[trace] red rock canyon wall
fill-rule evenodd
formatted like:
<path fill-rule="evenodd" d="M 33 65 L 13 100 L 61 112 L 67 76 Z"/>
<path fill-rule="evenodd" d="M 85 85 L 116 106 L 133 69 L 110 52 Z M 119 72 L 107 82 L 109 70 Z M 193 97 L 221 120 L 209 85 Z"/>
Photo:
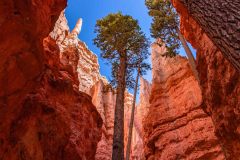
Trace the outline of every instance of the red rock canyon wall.
<path fill-rule="evenodd" d="M 109 84 L 105 79 L 102 79 L 99 81 L 92 87 L 91 92 L 93 104 L 95 104 L 103 120 L 102 134 L 102 138 L 100 142 L 98 144 L 96 156 L 95 155 L 96 160 L 111 160 L 112 152 L 113 131 L 114 129 L 114 114 L 115 108 L 116 94 L 113 90 L 108 90 Z M 124 119 L 124 143 L 127 144 L 128 128 L 130 119 L 133 96 L 127 92 L 125 93 L 124 114 L 125 112 Z M 133 145 L 135 145 L 135 142 L 133 142 Z"/>
<path fill-rule="evenodd" d="M 223 146 L 224 151 L 227 158 L 232 160 L 239 159 L 240 155 L 240 124 L 240 114 L 239 110 L 240 102 L 240 76 L 239 72 L 235 69 L 225 57 L 218 47 L 213 42 L 212 36 L 208 37 L 209 33 L 205 31 L 205 27 L 202 27 L 195 19 L 196 14 L 189 14 L 188 9 L 192 10 L 192 7 L 187 7 L 179 0 L 173 0 L 174 4 L 181 17 L 181 31 L 185 37 L 192 45 L 197 51 L 197 66 L 200 78 L 202 88 L 203 92 L 203 107 L 206 112 L 211 116 L 215 126 L 216 134 Z M 234 9 L 239 2 L 234 1 L 227 7 L 223 6 L 230 3 L 227 0 L 226 3 L 219 6 L 220 8 L 224 7 L 224 11 L 229 10 L 228 16 L 218 17 L 220 18 L 227 19 L 232 16 L 236 16 Z M 212 17 L 220 15 L 216 15 L 218 6 L 207 13 L 211 13 Z M 220 26 L 217 26 L 213 28 L 209 28 L 214 33 L 218 31 Z M 229 35 L 227 30 L 227 34 L 222 36 L 221 41 L 225 39 Z M 226 24 L 225 28 L 221 28 L 221 30 L 232 29 Z M 235 33 L 229 36 L 230 37 L 239 35 Z M 229 40 L 224 43 L 235 43 Z M 213 2 L 211 6 L 212 7 L 218 3 Z M 233 46 L 224 45 L 229 49 Z M 235 44 L 235 47 L 239 46 L 239 44 Z M 225 24 L 226 20 L 221 23 Z M 225 12 L 221 13 L 225 15 Z M 201 17 L 201 14 L 197 15 Z M 212 22 L 213 24 L 216 22 Z"/>
<path fill-rule="evenodd" d="M 144 129 L 145 157 L 149 160 L 153 160 L 157 159 L 162 160 L 168 160 L 185 159 L 192 160 L 199 159 L 218 160 L 225 159 L 217 139 L 214 134 L 214 127 L 211 118 L 201 109 L 202 100 L 201 91 L 199 86 L 190 69 L 187 59 L 179 56 L 172 58 L 167 58 L 162 56 L 166 50 L 164 46 L 160 47 L 155 42 L 152 46 L 152 71 L 153 77 L 149 111 L 146 116 L 143 123 Z"/>
<path fill-rule="evenodd" d="M 32 159 L 36 160 L 51 159 L 63 159 L 67 160 L 94 159 L 97 143 L 101 137 L 101 132 L 102 120 L 94 105 L 91 102 L 91 98 L 86 94 L 79 91 L 79 83 L 74 65 L 70 66 L 69 63 L 63 63 L 60 54 L 59 48 L 51 37 L 46 38 L 53 27 L 60 13 L 66 6 L 66 0 L 25 1 L 15 0 L 4 0 L 0 2 L 0 13 L 1 17 L 0 26 L 0 66 L 0 89 L 0 159 L 5 160 L 25 159 L 28 160 Z M 75 63 L 79 57 L 73 54 L 73 63 Z"/>

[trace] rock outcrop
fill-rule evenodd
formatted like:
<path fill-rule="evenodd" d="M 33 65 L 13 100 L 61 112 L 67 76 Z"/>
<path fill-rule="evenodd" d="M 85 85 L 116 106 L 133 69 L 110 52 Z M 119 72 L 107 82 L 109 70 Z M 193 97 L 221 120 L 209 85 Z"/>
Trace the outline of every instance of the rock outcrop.
<path fill-rule="evenodd" d="M 98 59 L 96 55 L 91 51 L 88 48 L 85 43 L 78 39 L 77 35 L 74 30 L 81 30 L 77 28 L 80 27 L 79 22 L 80 24 L 81 20 L 80 18 L 74 29 L 71 34 L 64 13 L 64 12 L 62 12 L 62 13 L 58 20 L 52 33 L 49 35 L 56 40 L 61 52 L 60 54 L 62 63 L 68 63 L 70 67 L 71 66 L 77 67 L 73 70 L 77 72 L 79 81 L 79 90 L 86 93 L 90 95 L 90 90 L 92 86 L 100 80 L 102 76 L 100 75 L 99 68 Z M 77 56 L 79 56 L 78 60 L 77 60 L 73 58 Z M 72 63 L 74 62 L 75 64 Z"/>
<path fill-rule="evenodd" d="M 0 2 L 0 9 L 1 17 L 0 24 L 1 28 L 0 35 L 0 50 L 1 54 L 0 63 L 1 64 L 0 75 L 0 159 L 4 160 L 23 159 L 28 160 L 33 159 L 37 160 L 50 159 L 69 160 L 94 159 L 97 144 L 101 137 L 101 132 L 102 120 L 100 116 L 88 95 L 79 91 L 79 83 L 75 69 L 66 63 L 62 62 L 58 45 L 56 45 L 56 41 L 49 37 L 45 38 L 53 28 L 55 22 L 66 5 L 66 0 L 25 1 L 15 0 L 4 0 Z M 79 58 L 74 56 L 74 60 Z"/>
<path fill-rule="evenodd" d="M 203 109 L 211 116 L 215 126 L 216 134 L 222 144 L 227 159 L 235 160 L 240 156 L 239 148 L 240 150 L 240 114 L 239 110 L 240 102 L 240 74 L 231 64 L 225 57 L 221 51 L 220 52 L 221 47 L 215 45 L 215 41 L 212 36 L 210 36 L 208 32 L 205 32 L 205 27 L 198 20 L 195 13 L 192 15 L 193 6 L 186 7 L 180 0 L 173 0 L 175 6 L 181 17 L 181 31 L 185 37 L 197 51 L 197 65 L 202 88 L 203 94 Z M 225 6 L 224 11 L 229 10 L 228 16 L 215 16 L 213 17 L 228 19 L 237 15 L 233 13 L 231 7 L 238 4 L 238 2 L 233 2 L 225 1 L 225 3 L 221 5 L 221 8 Z M 215 30 L 213 33 L 221 30 L 227 34 L 231 28 L 227 24 L 225 28 L 221 28 L 217 26 L 210 28 Z M 208 11 L 207 14 L 212 16 L 216 14 L 218 9 L 216 8 Z M 239 46 L 239 43 L 233 46 L 225 45 L 221 46 L 229 49 Z M 228 37 L 227 35 L 223 35 L 218 39 L 222 41 Z M 234 41 L 228 40 L 224 43 L 229 44 L 234 43 Z M 239 35 L 236 32 L 228 38 Z M 210 6 L 216 5 L 214 1 Z M 228 23 L 225 20 L 222 24 Z M 220 1 L 216 1 L 217 3 L 221 3 Z M 198 16 L 205 17 L 200 14 Z M 214 19 L 213 20 L 213 24 L 215 24 Z M 190 10 L 191 14 L 188 14 Z M 221 13 L 225 15 L 225 12 Z"/>
<path fill-rule="evenodd" d="M 211 118 L 201 109 L 202 100 L 201 91 L 199 86 L 190 69 L 187 59 L 179 56 L 172 58 L 163 57 L 162 55 L 166 52 L 165 46 L 160 47 L 155 42 L 152 46 L 152 72 L 153 76 L 149 112 L 148 112 L 144 122 L 144 132 L 145 154 L 146 159 L 151 160 L 159 159 L 160 160 L 168 160 L 185 159 L 192 160 L 199 159 L 218 160 L 225 159 L 217 139 L 214 134 L 214 127 Z"/>

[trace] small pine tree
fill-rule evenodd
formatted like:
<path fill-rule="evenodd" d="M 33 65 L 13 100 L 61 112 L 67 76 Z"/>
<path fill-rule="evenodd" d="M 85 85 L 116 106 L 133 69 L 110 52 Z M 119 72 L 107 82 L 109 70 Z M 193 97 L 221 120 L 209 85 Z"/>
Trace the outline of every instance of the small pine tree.
<path fill-rule="evenodd" d="M 149 15 L 153 17 L 153 21 L 151 25 L 151 36 L 156 39 L 159 38 L 165 43 L 167 51 L 165 56 L 169 56 L 172 57 L 177 55 L 178 54 L 178 50 L 180 47 L 180 43 L 176 29 L 179 25 L 179 19 L 177 14 L 171 4 L 169 0 L 146 0 L 145 3 L 147 7 L 149 10 Z"/>
<path fill-rule="evenodd" d="M 102 19 L 98 20 L 95 28 L 95 32 L 97 35 L 94 41 L 95 45 L 100 48 L 101 52 L 101 56 L 109 61 L 112 66 L 112 73 L 113 81 L 116 85 L 117 90 L 115 111 L 114 124 L 113 146 L 112 157 L 113 160 L 124 160 L 124 94 L 126 87 L 133 87 L 133 79 L 132 75 L 133 71 L 137 64 L 139 55 L 141 55 L 146 58 L 147 56 L 149 43 L 148 40 L 141 30 L 138 24 L 138 21 L 133 19 L 130 15 L 123 15 L 120 13 L 115 14 L 110 14 Z"/>

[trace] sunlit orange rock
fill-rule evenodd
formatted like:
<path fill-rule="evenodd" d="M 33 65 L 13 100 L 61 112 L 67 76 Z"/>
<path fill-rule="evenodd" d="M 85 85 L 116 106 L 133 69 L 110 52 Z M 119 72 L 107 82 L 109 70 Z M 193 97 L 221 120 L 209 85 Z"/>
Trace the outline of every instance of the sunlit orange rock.
<path fill-rule="evenodd" d="M 131 156 L 132 160 L 143 160 L 145 156 L 144 155 L 144 150 L 143 135 L 144 133 L 142 124 L 143 124 L 144 119 L 148 113 L 149 109 L 149 101 L 151 90 L 151 84 L 146 80 L 142 77 L 140 77 L 140 81 L 139 98 L 139 102 L 136 108 L 135 112 L 134 125 L 133 132 L 132 145 L 132 149 Z"/>
<path fill-rule="evenodd" d="M 111 87 L 106 79 L 103 78 L 95 84 L 92 88 L 90 92 L 92 99 L 93 103 L 97 108 L 103 120 L 102 134 L 102 138 L 100 142 L 98 144 L 97 150 L 95 158 L 97 160 L 111 160 L 112 154 L 113 133 L 114 127 L 114 115 L 115 109 L 116 95 L 115 91 L 111 89 Z M 133 96 L 127 92 L 125 93 L 124 114 L 124 138 L 125 148 L 127 143 L 128 129 L 131 111 Z"/>
<path fill-rule="evenodd" d="M 114 125 L 114 109 L 116 96 L 115 95 L 111 90 L 108 90 L 106 81 L 102 80 L 101 80 L 95 84 L 92 88 L 91 90 L 92 100 L 93 102 L 96 106 L 103 120 L 102 135 L 101 141 L 98 144 L 97 151 L 95 157 L 96 160 L 111 160 L 112 152 L 113 129 Z"/>
<path fill-rule="evenodd" d="M 140 80 L 140 86 L 139 95 L 140 93 L 138 108 L 137 107 L 138 114 L 136 115 L 140 117 L 138 118 L 141 118 L 141 125 L 142 123 L 142 122 L 146 116 L 148 114 L 150 105 L 149 106 L 149 101 L 151 94 L 152 86 L 148 81 L 141 77 Z M 142 126 L 141 127 L 142 129 Z"/>
<path fill-rule="evenodd" d="M 72 33 L 70 32 L 66 18 L 64 12 L 62 12 L 61 15 L 58 20 L 53 31 L 54 32 L 51 32 L 50 36 L 56 40 L 61 52 L 60 53 L 60 59 L 62 63 L 67 64 L 70 66 L 74 67 L 74 71 L 75 71 L 79 80 L 79 90 L 86 93 L 90 95 L 90 90 L 92 86 L 100 80 L 102 76 L 100 75 L 99 66 L 97 55 L 92 52 L 92 51 L 88 49 L 87 45 L 78 38 L 77 35 L 80 31 L 79 27 L 81 27 L 81 19 L 79 19 Z M 78 57 L 77 59 L 75 58 Z"/>
<path fill-rule="evenodd" d="M 202 101 L 201 90 L 189 66 L 187 59 L 180 56 L 177 56 L 173 58 L 164 57 L 163 55 L 166 51 L 165 46 L 160 47 L 156 42 L 152 46 L 152 74 L 153 76 L 149 110 L 144 120 L 143 127 L 144 125 L 144 139 L 145 155 L 146 159 L 151 160 L 159 159 L 160 160 L 168 160 L 185 159 L 192 160 L 199 159 L 218 160 L 225 159 L 218 141 L 214 134 L 214 127 L 210 117 L 203 111 L 201 107 Z"/>
<path fill-rule="evenodd" d="M 240 134 L 239 130 L 240 126 L 240 114 L 239 110 L 240 102 L 240 74 L 230 63 L 223 55 L 220 51 L 214 44 L 201 27 L 188 12 L 187 8 L 178 0 L 173 0 L 174 4 L 181 17 L 181 31 L 185 37 L 192 45 L 197 51 L 197 66 L 200 78 L 203 95 L 203 107 L 206 112 L 211 116 L 215 126 L 216 134 L 223 146 L 225 154 L 228 159 L 238 159 L 240 156 L 239 148 L 240 150 Z M 212 28 L 214 32 L 219 30 L 219 28 Z M 230 11 L 229 16 L 234 13 Z M 221 41 L 227 37 L 222 37 Z M 213 15 L 216 13 L 213 9 Z M 230 41 L 225 43 L 231 43 Z"/>

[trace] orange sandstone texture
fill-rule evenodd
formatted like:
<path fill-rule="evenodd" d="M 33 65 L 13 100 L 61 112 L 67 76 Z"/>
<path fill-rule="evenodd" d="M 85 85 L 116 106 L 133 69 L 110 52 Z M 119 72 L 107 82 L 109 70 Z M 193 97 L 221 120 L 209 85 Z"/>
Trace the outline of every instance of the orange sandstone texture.
<path fill-rule="evenodd" d="M 101 141 L 98 144 L 97 151 L 95 157 L 96 160 L 111 160 L 112 152 L 113 133 L 114 125 L 114 116 L 116 97 L 116 93 L 112 90 L 108 88 L 109 86 L 108 82 L 103 78 L 95 84 L 92 88 L 90 92 L 92 96 L 92 101 L 93 103 L 97 108 L 103 120 L 102 135 Z M 124 121 L 124 138 L 125 148 L 126 146 L 128 133 L 128 129 L 130 117 L 130 113 L 132 105 L 133 96 L 127 92 L 125 93 L 124 114 L 125 112 Z M 135 145 L 135 143 L 132 144 Z"/>
<path fill-rule="evenodd" d="M 140 80 L 140 84 L 139 97 L 140 95 L 139 101 L 140 99 L 137 110 L 138 112 L 137 117 L 138 115 L 141 120 L 141 124 L 140 122 L 141 125 L 143 121 L 147 114 L 148 114 L 150 105 L 149 104 L 149 98 L 150 100 L 152 86 L 148 81 L 141 77 Z M 142 129 L 142 124 L 141 127 Z"/>
<path fill-rule="evenodd" d="M 60 59 L 62 63 L 66 64 L 70 67 L 74 67 L 74 73 L 75 71 L 79 80 L 79 90 L 86 93 L 90 95 L 90 90 L 92 86 L 100 80 L 102 76 L 100 75 L 99 68 L 98 59 L 96 55 L 91 51 L 88 48 L 85 43 L 80 40 L 77 36 L 76 31 L 71 31 L 74 33 L 70 33 L 70 32 L 66 18 L 64 12 L 62 12 L 58 20 L 57 21 L 53 31 L 51 32 L 50 36 L 57 41 L 57 43 L 60 49 Z M 77 23 L 75 29 L 76 30 L 81 30 L 76 27 L 82 26 Z"/>
<path fill-rule="evenodd" d="M 112 141 L 113 137 L 114 117 L 114 108 L 116 96 L 113 92 L 107 90 L 106 84 L 104 80 L 101 80 L 95 84 L 91 89 L 92 101 L 96 106 L 103 120 L 102 133 L 102 137 L 100 142 L 98 143 L 97 150 L 95 157 L 96 160 L 111 160 L 112 152 Z"/>
<path fill-rule="evenodd" d="M 89 96 L 83 92 L 79 92 L 77 75 L 74 67 L 69 66 L 68 63 L 62 63 L 59 48 L 55 41 L 49 37 L 44 39 L 52 29 L 60 13 L 66 5 L 66 0 L 25 1 L 15 0 L 4 0 L 0 2 L 1 25 L 0 36 L 0 66 L 0 89 L 0 159 L 5 160 L 13 160 L 17 159 L 34 160 L 52 159 L 69 160 L 94 159 L 97 144 L 101 137 L 101 132 L 102 120 L 94 105 L 93 105 Z"/>
<path fill-rule="evenodd" d="M 147 114 L 149 110 L 149 99 L 151 91 L 151 85 L 148 81 L 141 77 L 140 78 L 140 87 L 139 91 L 140 99 L 139 103 L 136 108 L 135 113 L 134 126 L 133 130 L 132 147 L 132 152 L 131 156 L 132 160 L 143 160 L 145 159 L 144 152 L 143 133 L 143 128 L 142 123 L 143 125 L 144 118 Z"/>
<path fill-rule="evenodd" d="M 212 39 L 207 36 L 201 25 L 195 21 L 194 17 L 190 15 L 186 7 L 178 0 L 174 0 L 173 3 L 179 13 L 181 17 L 181 31 L 184 35 L 186 39 L 190 42 L 197 51 L 197 65 L 201 82 L 203 93 L 203 107 L 206 112 L 211 116 L 215 126 L 216 134 L 223 146 L 224 151 L 227 159 L 239 159 L 240 155 L 240 124 L 240 113 L 239 109 L 240 103 L 240 75 L 230 63 L 223 55 L 221 51 L 213 44 Z M 212 13 L 214 16 L 215 12 L 213 9 Z M 217 26 L 214 30 L 218 30 Z M 228 16 L 231 16 L 231 11 Z"/>
<path fill-rule="evenodd" d="M 153 76 L 149 111 L 146 116 L 143 124 L 144 128 L 144 136 L 145 156 L 147 160 L 170 160 L 185 159 L 192 160 L 199 159 L 218 160 L 225 159 L 217 139 L 214 134 L 214 127 L 210 117 L 202 110 L 201 106 L 202 100 L 200 88 L 190 69 L 187 59 L 179 56 L 172 58 L 167 58 L 162 56 L 166 51 L 165 46 L 159 47 L 155 42 L 152 46 L 152 62 L 153 68 L 152 72 Z"/>
<path fill-rule="evenodd" d="M 100 142 L 98 143 L 97 152 L 95 156 L 96 160 L 111 160 L 112 152 L 113 133 L 114 129 L 114 116 L 116 99 L 116 95 L 115 91 L 110 89 L 108 81 L 103 78 L 95 84 L 92 88 L 90 92 L 92 99 L 93 104 L 96 106 L 103 120 L 102 134 L 102 138 Z M 142 133 L 140 129 L 141 125 L 141 121 L 136 116 L 133 129 L 132 146 L 131 158 L 132 157 L 134 157 L 140 159 L 137 157 L 143 157 L 143 152 Z M 126 153 L 126 147 L 130 120 L 132 103 L 133 99 L 133 96 L 126 91 L 125 93 L 124 108 L 124 138 L 125 150 L 124 150 Z"/>

